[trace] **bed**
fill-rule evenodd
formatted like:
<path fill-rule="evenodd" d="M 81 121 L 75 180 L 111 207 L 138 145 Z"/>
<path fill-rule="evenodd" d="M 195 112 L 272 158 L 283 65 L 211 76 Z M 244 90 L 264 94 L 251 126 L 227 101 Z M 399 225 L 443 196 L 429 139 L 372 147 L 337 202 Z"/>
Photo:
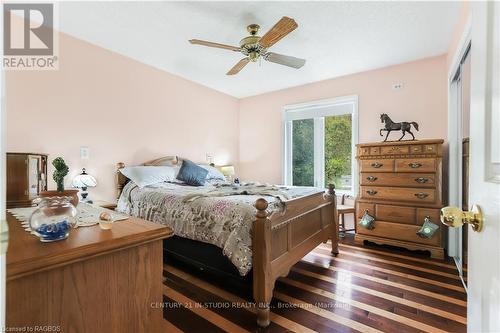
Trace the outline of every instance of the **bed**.
<path fill-rule="evenodd" d="M 332 239 L 332 254 L 338 254 L 338 226 L 334 185 L 330 185 L 327 191 L 315 188 L 289 187 L 248 183 L 235 187 L 224 184 L 208 184 L 199 188 L 176 183 L 162 183 L 140 188 L 120 172 L 126 165 L 120 162 L 117 166 L 116 176 L 118 203 L 117 209 L 132 215 L 158 223 L 169 225 L 176 235 L 165 247 L 170 255 L 203 265 L 208 269 L 221 272 L 229 271 L 243 278 L 251 278 L 253 298 L 255 302 L 258 326 L 265 327 L 269 325 L 270 304 L 276 279 L 288 275 L 291 267 L 322 242 Z M 169 156 L 145 163 L 142 165 L 154 165 L 168 161 L 173 164 L 178 163 L 179 158 Z"/>

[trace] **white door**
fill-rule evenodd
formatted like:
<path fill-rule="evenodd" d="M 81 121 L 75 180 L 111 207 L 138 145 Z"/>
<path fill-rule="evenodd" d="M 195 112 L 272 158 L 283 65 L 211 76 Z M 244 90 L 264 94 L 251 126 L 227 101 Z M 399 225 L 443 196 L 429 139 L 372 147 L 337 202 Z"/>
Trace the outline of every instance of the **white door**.
<path fill-rule="evenodd" d="M 500 135 L 500 51 L 500 2 L 481 2 L 472 4 L 473 13 L 472 20 L 471 106 L 470 133 L 470 182 L 469 205 L 477 204 L 482 208 L 484 215 L 484 229 L 480 232 L 474 232 L 469 229 L 468 286 L 468 332 L 500 332 Z"/>

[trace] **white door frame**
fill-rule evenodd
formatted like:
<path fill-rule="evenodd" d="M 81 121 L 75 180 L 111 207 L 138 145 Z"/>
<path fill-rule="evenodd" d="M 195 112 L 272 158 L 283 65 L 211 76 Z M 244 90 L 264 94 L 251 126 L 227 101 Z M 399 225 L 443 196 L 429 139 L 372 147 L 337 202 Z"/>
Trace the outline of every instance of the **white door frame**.
<path fill-rule="evenodd" d="M 453 79 L 468 48 L 471 43 L 471 35 L 472 19 L 470 14 L 458 45 L 448 72 L 448 161 L 449 169 L 448 180 L 448 204 L 454 206 L 461 207 L 461 201 L 462 195 L 461 191 L 462 175 L 462 145 L 461 141 L 462 137 L 462 115 L 457 112 L 458 106 L 456 105 L 457 97 L 457 90 L 452 88 Z M 457 228 L 448 228 L 448 256 L 456 258 L 459 254 L 459 248 L 461 233 Z M 458 263 L 456 261 L 457 267 L 461 272 L 462 267 L 458 267 Z"/>
<path fill-rule="evenodd" d="M 0 67 L 0 329 L 6 328 L 6 322 L 5 318 L 6 310 L 6 254 L 8 243 L 8 228 L 5 220 L 6 194 L 6 189 L 5 152 L 6 142 L 5 105 L 5 83 L 4 70 Z M 3 56 L 3 32 L 0 37 L 0 51 Z M 3 13 L 0 17 L 0 26 L 3 26 Z"/>

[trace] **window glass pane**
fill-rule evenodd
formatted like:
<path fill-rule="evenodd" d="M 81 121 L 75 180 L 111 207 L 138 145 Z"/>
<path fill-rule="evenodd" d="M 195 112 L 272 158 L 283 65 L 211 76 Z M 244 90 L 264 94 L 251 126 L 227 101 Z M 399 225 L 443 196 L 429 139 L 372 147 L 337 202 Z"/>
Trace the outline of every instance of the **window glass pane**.
<path fill-rule="evenodd" d="M 299 186 L 314 186 L 314 119 L 303 119 L 301 120 L 296 120 L 292 121 L 292 184 Z"/>
<path fill-rule="evenodd" d="M 325 149 L 324 163 L 325 167 L 325 187 L 330 183 L 334 183 L 337 189 L 352 191 L 352 166 L 351 162 L 352 136 L 352 118 L 350 114 L 349 115 L 333 116 L 325 117 L 324 145 Z"/>

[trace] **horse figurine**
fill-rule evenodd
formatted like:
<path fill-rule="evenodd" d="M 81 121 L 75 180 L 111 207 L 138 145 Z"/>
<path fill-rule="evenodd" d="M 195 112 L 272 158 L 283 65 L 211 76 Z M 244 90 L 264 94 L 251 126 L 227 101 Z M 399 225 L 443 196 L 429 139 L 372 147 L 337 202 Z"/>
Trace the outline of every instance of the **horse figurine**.
<path fill-rule="evenodd" d="M 384 113 L 385 114 L 381 114 L 380 118 L 382 123 L 385 123 L 385 128 L 381 129 L 380 130 L 380 136 L 383 136 L 382 131 L 386 131 L 387 133 L 384 142 L 386 142 L 391 131 L 397 131 L 401 130 L 403 134 L 399 140 L 397 141 L 401 141 L 406 134 L 407 131 L 412 137 L 412 140 L 416 140 L 413 134 L 410 130 L 411 128 L 411 124 L 418 132 L 419 128 L 418 123 L 414 122 L 404 122 L 396 123 L 392 121 L 388 115 Z"/>

